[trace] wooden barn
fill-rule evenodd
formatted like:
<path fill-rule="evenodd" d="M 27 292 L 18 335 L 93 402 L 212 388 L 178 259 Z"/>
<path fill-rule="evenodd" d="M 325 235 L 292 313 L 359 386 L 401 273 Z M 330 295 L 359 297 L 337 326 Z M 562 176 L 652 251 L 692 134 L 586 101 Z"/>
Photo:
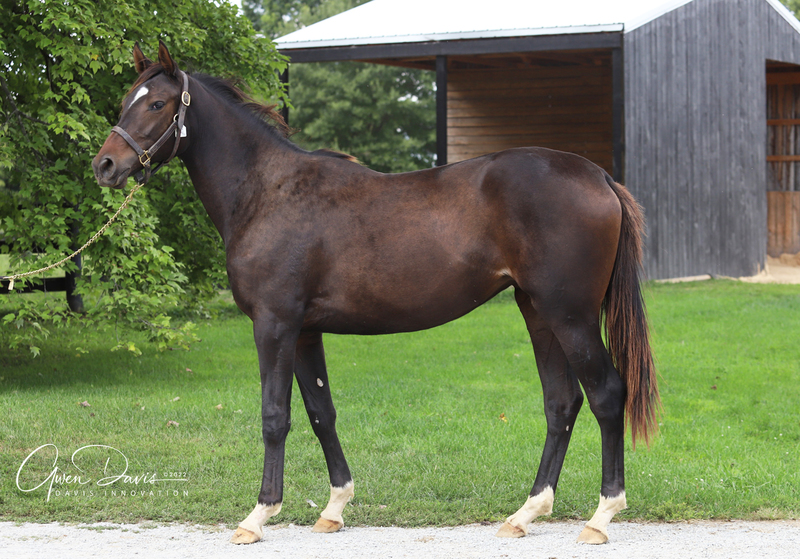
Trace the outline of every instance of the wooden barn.
<path fill-rule="evenodd" d="M 578 0 L 566 3 L 538 0 L 375 0 L 278 39 L 278 47 L 293 63 L 350 60 L 428 69 L 435 73 L 437 86 L 437 152 L 440 165 L 511 147 L 533 145 L 579 153 L 598 164 L 631 189 L 645 209 L 648 222 L 645 269 L 651 279 L 711 274 L 737 277 L 754 274 L 764 267 L 766 255 L 800 251 L 800 24 L 778 0 Z"/>

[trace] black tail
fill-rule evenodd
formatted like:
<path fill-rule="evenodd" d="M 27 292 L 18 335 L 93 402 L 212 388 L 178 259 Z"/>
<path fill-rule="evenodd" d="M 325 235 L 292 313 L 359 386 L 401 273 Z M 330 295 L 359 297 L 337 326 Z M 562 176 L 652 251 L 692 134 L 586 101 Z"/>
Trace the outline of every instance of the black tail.
<path fill-rule="evenodd" d="M 638 439 L 643 439 L 648 446 L 658 429 L 658 416 L 661 405 L 657 384 L 656 371 L 650 346 L 645 306 L 640 287 L 640 276 L 642 257 L 642 237 L 644 229 L 644 220 L 641 208 L 627 189 L 607 176 L 607 181 L 619 199 L 622 207 L 622 224 L 616 259 L 610 282 L 602 306 L 608 350 L 619 373 L 627 386 L 626 421 L 630 427 L 634 448 Z"/>

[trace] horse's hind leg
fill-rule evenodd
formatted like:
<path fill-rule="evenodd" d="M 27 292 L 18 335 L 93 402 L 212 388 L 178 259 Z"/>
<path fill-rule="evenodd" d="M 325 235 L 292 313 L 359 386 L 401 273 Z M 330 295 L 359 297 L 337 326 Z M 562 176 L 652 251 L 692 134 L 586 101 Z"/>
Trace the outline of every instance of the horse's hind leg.
<path fill-rule="evenodd" d="M 295 374 L 312 427 L 321 444 L 329 472 L 331 489 L 330 500 L 314 527 L 315 532 L 334 532 L 342 528 L 344 524 L 342 513 L 347 503 L 354 495 L 353 481 L 339 441 L 335 426 L 336 414 L 333 404 L 328 380 L 321 334 L 303 334 L 297 344 L 295 364 Z"/>
<path fill-rule="evenodd" d="M 601 335 L 598 319 L 586 313 L 574 312 L 564 312 L 559 320 L 550 323 L 564 350 L 570 365 L 584 389 L 592 411 L 600 427 L 602 443 L 602 477 L 600 502 L 597 510 L 577 539 L 581 543 L 601 544 L 608 541 L 607 527 L 615 514 L 626 507 L 624 484 L 624 410 L 626 398 L 626 388 L 605 347 Z"/>
<path fill-rule="evenodd" d="M 572 373 L 566 356 L 554 334 L 534 309 L 529 296 L 518 288 L 515 293 L 516 300 L 525 320 L 532 342 L 542 386 L 547 424 L 547 433 L 541 460 L 536 478 L 528 499 L 524 506 L 507 520 L 497 533 L 497 537 L 520 537 L 527 534 L 527 525 L 537 516 L 551 514 L 554 495 L 574 424 L 583 401 L 583 396 L 576 376 Z"/>

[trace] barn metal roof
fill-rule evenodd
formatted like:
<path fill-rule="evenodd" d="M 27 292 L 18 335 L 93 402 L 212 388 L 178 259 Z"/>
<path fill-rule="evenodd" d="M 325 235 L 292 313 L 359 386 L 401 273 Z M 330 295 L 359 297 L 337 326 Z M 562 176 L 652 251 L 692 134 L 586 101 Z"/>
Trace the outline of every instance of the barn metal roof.
<path fill-rule="evenodd" d="M 694 0 L 481 0 L 374 0 L 367 3 L 282 37 L 276 40 L 279 49 L 297 49 L 478 39 L 585 33 L 618 32 L 626 33 Z M 775 9 L 800 32 L 800 22 L 777 0 L 765 0 Z"/>

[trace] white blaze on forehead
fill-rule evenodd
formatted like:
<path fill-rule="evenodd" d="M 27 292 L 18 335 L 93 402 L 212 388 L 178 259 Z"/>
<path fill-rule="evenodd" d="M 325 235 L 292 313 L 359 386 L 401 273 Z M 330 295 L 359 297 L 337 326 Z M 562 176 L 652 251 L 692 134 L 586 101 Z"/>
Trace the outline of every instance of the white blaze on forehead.
<path fill-rule="evenodd" d="M 149 93 L 149 89 L 146 86 L 142 85 L 136 92 L 133 99 L 130 104 L 129 107 L 133 105 L 135 102 Z"/>

